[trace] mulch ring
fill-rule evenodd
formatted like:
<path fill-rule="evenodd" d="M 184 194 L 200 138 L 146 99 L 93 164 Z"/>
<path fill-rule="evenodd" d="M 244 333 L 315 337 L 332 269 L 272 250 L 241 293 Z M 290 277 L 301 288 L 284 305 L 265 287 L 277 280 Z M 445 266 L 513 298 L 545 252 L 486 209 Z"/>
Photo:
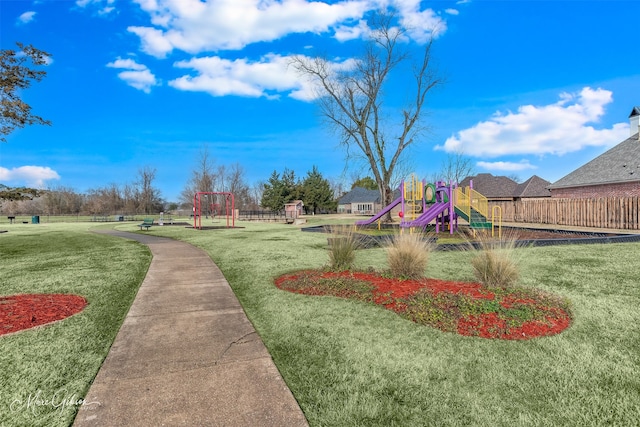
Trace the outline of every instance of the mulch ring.
<path fill-rule="evenodd" d="M 280 276 L 274 282 L 279 289 L 307 295 L 329 295 L 374 303 L 391 310 L 408 319 L 420 324 L 431 326 L 446 332 L 491 339 L 522 340 L 558 334 L 570 326 L 571 318 L 568 301 L 557 296 L 534 289 L 514 288 L 488 288 L 480 284 L 433 279 L 407 280 L 385 277 L 377 273 L 361 272 L 331 272 L 316 270 L 306 270 Z"/>
<path fill-rule="evenodd" d="M 80 296 L 65 294 L 19 294 L 8 296 L 0 296 L 0 335 L 12 333 L 61 320 L 78 313 L 84 309 L 87 304 L 86 299 Z"/>

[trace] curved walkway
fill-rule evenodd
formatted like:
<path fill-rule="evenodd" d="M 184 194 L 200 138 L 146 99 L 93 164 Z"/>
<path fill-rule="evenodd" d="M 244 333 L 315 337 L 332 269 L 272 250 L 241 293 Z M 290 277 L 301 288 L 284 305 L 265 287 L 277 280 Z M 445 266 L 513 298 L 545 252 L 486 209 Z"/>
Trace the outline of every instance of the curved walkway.
<path fill-rule="evenodd" d="M 147 274 L 107 356 L 85 398 L 87 403 L 98 402 L 82 406 L 73 426 L 179 426 L 308 426 L 307 421 L 223 275 L 205 252 L 187 243 L 142 234 L 105 230 L 99 232 L 139 241 L 150 248 L 153 258 Z"/>

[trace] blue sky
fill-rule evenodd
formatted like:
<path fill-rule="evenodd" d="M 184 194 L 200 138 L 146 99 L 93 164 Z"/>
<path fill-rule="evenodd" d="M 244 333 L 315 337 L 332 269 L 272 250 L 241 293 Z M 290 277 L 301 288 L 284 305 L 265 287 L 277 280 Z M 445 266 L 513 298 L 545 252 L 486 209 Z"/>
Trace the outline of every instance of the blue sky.
<path fill-rule="evenodd" d="M 31 126 L 9 134 L 8 142 L 0 145 L 0 183 L 11 186 L 68 187 L 81 192 L 111 184 L 133 183 L 139 169 L 148 166 L 156 169 L 156 184 L 167 201 L 176 201 L 194 169 L 201 148 L 207 146 L 217 165 L 242 164 L 249 185 L 268 178 L 273 170 L 293 169 L 301 178 L 316 164 L 325 177 L 348 184 L 354 175 L 367 175 L 361 165 L 353 165 L 345 171 L 345 156 L 336 136 L 323 127 L 307 83 L 286 66 L 288 56 L 323 52 L 342 61 L 354 54 L 367 30 L 365 15 L 385 4 L 396 9 L 411 37 L 408 46 L 418 50 L 436 27 L 433 58 L 447 83 L 429 97 L 425 122 L 430 128 L 409 151 L 410 171 L 427 178 L 438 172 L 448 153 L 459 151 L 472 158 L 476 172 L 518 176 L 523 180 L 534 174 L 553 182 L 630 136 L 628 116 L 634 105 L 640 105 L 640 57 L 637 45 L 640 1 L 374 0 L 311 1 L 305 0 L 1 0 L 0 5 L 0 49 L 14 48 L 17 40 L 53 54 L 45 79 L 22 94 L 34 113 L 52 121 L 54 126 Z M 386 92 L 397 96 L 389 102 L 399 102 L 406 87 L 406 77 L 395 77 Z"/>

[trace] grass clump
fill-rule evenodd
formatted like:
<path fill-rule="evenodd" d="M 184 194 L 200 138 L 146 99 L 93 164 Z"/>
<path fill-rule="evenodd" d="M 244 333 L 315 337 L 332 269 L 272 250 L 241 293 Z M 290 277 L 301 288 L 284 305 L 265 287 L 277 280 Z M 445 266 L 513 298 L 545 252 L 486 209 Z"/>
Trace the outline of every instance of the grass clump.
<path fill-rule="evenodd" d="M 518 280 L 520 273 L 517 261 L 514 256 L 517 245 L 517 236 L 512 234 L 499 237 L 492 237 L 489 233 L 481 232 L 476 235 L 477 248 L 479 252 L 471 261 L 474 275 L 479 282 L 490 288 L 505 288 L 512 287 Z"/>
<path fill-rule="evenodd" d="M 359 247 L 359 242 L 352 226 L 344 225 L 331 227 L 331 237 L 329 240 L 329 269 L 332 271 L 343 271 L 350 270 L 354 263 L 356 256 L 356 251 Z"/>
<path fill-rule="evenodd" d="M 391 275 L 405 279 L 418 279 L 423 277 L 429 260 L 429 256 L 434 248 L 434 244 L 431 239 L 427 239 L 425 235 L 421 233 L 404 233 L 396 235 L 391 239 L 387 248 L 387 258 Z"/>

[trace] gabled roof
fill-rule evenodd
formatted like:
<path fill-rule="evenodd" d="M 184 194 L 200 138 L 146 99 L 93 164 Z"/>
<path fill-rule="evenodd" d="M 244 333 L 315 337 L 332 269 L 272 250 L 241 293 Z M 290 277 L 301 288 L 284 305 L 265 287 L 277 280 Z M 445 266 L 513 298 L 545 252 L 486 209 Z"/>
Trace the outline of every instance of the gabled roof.
<path fill-rule="evenodd" d="M 632 111 L 629 116 L 629 118 L 639 115 L 640 115 L 640 107 L 638 106 L 634 106 L 636 107 L 633 107 Z"/>
<path fill-rule="evenodd" d="M 349 192 L 342 196 L 338 201 L 339 205 L 354 203 L 380 203 L 380 192 L 377 190 L 371 190 L 360 187 L 355 187 Z"/>
<path fill-rule="evenodd" d="M 482 173 L 475 176 L 465 178 L 459 185 L 459 187 L 466 187 L 470 185 L 470 181 L 473 180 L 473 189 L 488 198 L 512 198 L 518 185 L 515 181 L 505 176 L 495 176 L 489 173 Z"/>
<path fill-rule="evenodd" d="M 630 182 L 640 181 L 640 142 L 637 134 L 615 146 L 599 156 L 555 182 L 548 188 L 553 189 Z M 640 114 L 640 107 L 634 107 L 634 111 Z"/>
<path fill-rule="evenodd" d="M 548 188 L 550 182 L 541 178 L 536 175 L 534 175 L 526 181 L 522 183 L 517 185 L 514 193 L 514 197 L 524 198 L 541 197 L 550 197 L 550 191 Z"/>

